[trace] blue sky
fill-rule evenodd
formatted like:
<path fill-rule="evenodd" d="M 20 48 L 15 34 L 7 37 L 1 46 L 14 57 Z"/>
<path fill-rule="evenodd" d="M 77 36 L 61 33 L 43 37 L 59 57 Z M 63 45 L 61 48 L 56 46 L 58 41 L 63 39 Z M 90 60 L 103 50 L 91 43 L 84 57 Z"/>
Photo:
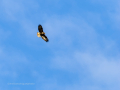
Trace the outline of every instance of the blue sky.
<path fill-rule="evenodd" d="M 118 0 L 68 0 L 31 0 L 27 1 L 23 0 L 0 0 L 0 90 L 120 90 L 120 1 Z M 48 44 L 40 38 L 37 37 L 38 28 L 38 24 L 41 24 L 49 40 Z M 30 85 L 20 85 L 20 83 L 28 83 Z M 32 86 L 30 83 L 35 83 Z M 14 84 L 9 85 L 13 82 Z M 17 85 L 14 83 L 19 83 Z"/>

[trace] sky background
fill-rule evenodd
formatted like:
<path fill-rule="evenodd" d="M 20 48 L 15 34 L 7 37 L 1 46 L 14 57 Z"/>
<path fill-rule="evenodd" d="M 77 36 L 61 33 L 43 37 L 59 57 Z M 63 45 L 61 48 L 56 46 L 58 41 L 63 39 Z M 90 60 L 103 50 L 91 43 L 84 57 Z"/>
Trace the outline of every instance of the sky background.
<path fill-rule="evenodd" d="M 120 90 L 120 0 L 28 0 L 0 0 L 0 90 Z M 49 41 L 47 44 L 43 39 L 37 37 L 38 27 L 40 23 L 43 27 L 44 31 L 49 39 Z M 14 85 L 16 83 L 29 83 L 28 85 Z M 10 83 L 14 83 L 14 84 L 10 85 Z M 31 85 L 32 82 L 35 85 Z"/>

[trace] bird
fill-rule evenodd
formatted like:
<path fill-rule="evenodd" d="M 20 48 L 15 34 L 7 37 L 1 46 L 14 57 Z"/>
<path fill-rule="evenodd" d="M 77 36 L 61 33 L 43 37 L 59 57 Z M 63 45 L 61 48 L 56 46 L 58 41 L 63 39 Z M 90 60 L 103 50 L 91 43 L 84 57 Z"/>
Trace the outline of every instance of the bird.
<path fill-rule="evenodd" d="M 37 36 L 40 37 L 42 37 L 43 40 L 47 42 L 49 41 L 47 37 L 43 31 L 43 29 L 42 25 L 39 24 L 38 27 L 38 31 L 40 32 L 37 32 Z"/>

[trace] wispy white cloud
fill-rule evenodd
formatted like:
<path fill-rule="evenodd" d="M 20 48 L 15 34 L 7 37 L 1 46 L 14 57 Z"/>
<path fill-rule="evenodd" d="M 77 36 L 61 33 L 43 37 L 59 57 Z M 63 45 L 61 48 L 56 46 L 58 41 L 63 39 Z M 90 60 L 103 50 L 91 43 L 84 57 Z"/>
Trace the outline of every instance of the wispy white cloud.
<path fill-rule="evenodd" d="M 29 1 L 19 0 L 18 1 L 12 0 L 1 0 L 0 3 L 2 9 L 0 10 L 2 11 L 4 16 L 3 15 L 3 19 L 4 17 L 8 19 L 8 20 L 15 21 L 19 22 L 20 20 L 25 18 L 25 16 L 26 18 L 28 14 L 26 13 L 30 12 L 30 10 L 34 9 L 32 8 L 37 8 L 38 6 L 38 5 L 34 0 L 34 2 L 31 0 L 28 2 Z"/>
<path fill-rule="evenodd" d="M 97 87 L 97 89 L 98 90 L 102 88 L 103 90 L 105 89 L 100 86 L 101 85 L 106 85 L 106 87 L 105 90 L 106 90 L 106 88 L 112 88 L 109 90 L 116 89 L 118 90 L 120 82 L 120 76 L 119 78 L 120 72 L 119 73 L 120 69 L 120 61 L 119 63 L 120 58 L 118 57 L 114 57 L 108 58 L 103 55 L 99 53 L 100 54 L 93 55 L 87 52 L 74 52 L 73 55 L 70 56 L 66 54 L 67 55 L 61 55 L 63 56 L 58 55 L 58 57 L 54 58 L 51 63 L 51 68 L 59 70 L 62 70 L 67 72 L 76 73 L 80 76 L 78 77 L 83 79 L 82 80 L 81 82 L 81 79 L 78 80 L 80 84 L 80 86 L 78 85 L 77 89 L 80 88 L 81 88 L 84 90 L 88 89 L 86 87 L 93 88 L 91 89 L 96 90 Z M 91 80 L 91 78 L 94 83 L 91 86 L 90 83 L 86 84 L 85 83 L 81 85 L 80 81 L 81 83 L 85 82 L 83 81 L 84 79 L 85 81 L 86 82 L 90 82 Z M 69 86 L 69 88 L 73 88 L 69 90 L 74 90 L 76 86 L 74 88 L 74 85 L 73 86 Z M 97 86 L 95 84 L 95 83 L 99 85 Z M 79 83 L 74 84 L 77 85 Z M 85 88 L 82 88 L 83 86 Z M 66 90 L 68 90 L 67 88 Z M 86 76 L 83 76 L 84 75 Z M 89 86 L 90 84 L 90 87 Z"/>
<path fill-rule="evenodd" d="M 12 1 L 8 0 L 2 0 L 0 1 L 1 3 L 1 7 L 4 9 L 0 11 L 3 11 L 3 13 L 9 21 L 10 20 L 16 21 L 17 18 L 15 17 L 22 15 L 24 11 L 24 9 L 21 2 L 19 1 L 16 2 L 15 0 L 10 0 Z"/>
<path fill-rule="evenodd" d="M 105 8 L 104 9 L 106 12 L 108 16 L 109 20 L 111 20 L 113 28 L 116 30 L 117 28 L 117 30 L 120 29 L 119 25 L 120 23 L 120 16 L 119 18 L 120 14 L 120 10 L 119 12 L 120 7 L 120 3 L 119 0 L 113 0 L 115 1 L 111 0 L 96 0 L 98 1 L 94 0 L 89 0 L 91 1 L 95 4 L 102 5 L 100 6 Z M 101 14 L 103 14 L 102 12 Z"/>
<path fill-rule="evenodd" d="M 12 32 L 7 30 L 5 31 L 4 29 L 0 29 L 0 77 L 2 81 L 3 79 L 3 77 L 8 77 L 13 79 L 13 80 L 18 77 L 18 69 L 21 70 L 23 70 L 22 66 L 28 63 L 26 56 L 24 56 L 22 52 L 19 51 L 14 48 L 8 46 L 7 48 L 6 42 L 9 40 L 9 36 L 10 37 Z"/>
<path fill-rule="evenodd" d="M 16 52 L 15 53 L 13 49 L 12 52 L 10 49 L 10 52 L 8 48 L 4 48 L 2 52 L 2 55 L 0 57 L 0 64 L 1 62 L 0 67 L 1 65 L 0 73 L 1 71 L 0 75 L 5 76 L 9 76 L 13 78 L 17 77 L 15 75 L 17 74 L 16 70 L 18 69 L 22 69 L 22 67 L 20 67 L 24 64 L 27 64 L 28 62 L 26 58 L 23 56 L 19 54 L 21 53 Z"/>
<path fill-rule="evenodd" d="M 120 30 L 120 24 L 119 26 L 120 22 L 120 10 L 119 12 L 120 8 L 120 2 L 118 1 L 116 5 L 116 7 L 113 12 L 109 12 L 109 14 L 110 18 L 113 20 L 113 24 L 116 28 L 114 29 L 117 30 L 115 29 Z"/>

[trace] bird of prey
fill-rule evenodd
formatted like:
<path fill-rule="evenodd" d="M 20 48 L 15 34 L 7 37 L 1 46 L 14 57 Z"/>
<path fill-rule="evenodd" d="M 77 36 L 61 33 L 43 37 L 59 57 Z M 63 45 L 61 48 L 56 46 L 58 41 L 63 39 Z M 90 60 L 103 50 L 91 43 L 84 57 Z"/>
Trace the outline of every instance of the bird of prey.
<path fill-rule="evenodd" d="M 39 33 L 38 31 L 37 34 L 38 37 L 43 37 L 41 38 L 47 42 L 49 41 L 47 37 L 43 31 L 43 29 L 41 25 L 38 25 L 38 29 Z"/>

